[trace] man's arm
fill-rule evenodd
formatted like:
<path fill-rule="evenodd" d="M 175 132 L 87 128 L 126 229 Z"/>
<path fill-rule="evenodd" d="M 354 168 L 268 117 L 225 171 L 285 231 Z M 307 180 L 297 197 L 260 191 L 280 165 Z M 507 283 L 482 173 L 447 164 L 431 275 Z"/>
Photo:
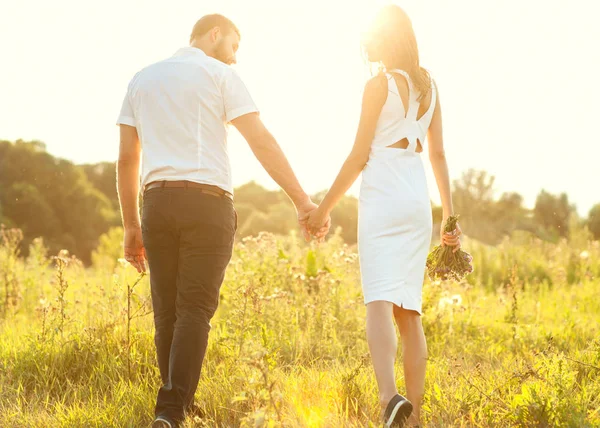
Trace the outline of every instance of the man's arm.
<path fill-rule="evenodd" d="M 236 118 L 231 122 L 238 130 L 246 140 L 254 154 L 266 171 L 291 199 L 297 209 L 299 222 L 304 225 L 308 213 L 317 207 L 301 187 L 285 155 L 273 136 L 267 129 L 257 113 L 249 113 Z M 305 238 L 308 237 L 308 232 L 304 230 Z"/>
<path fill-rule="evenodd" d="M 306 225 L 309 212 L 315 209 L 316 205 L 311 201 L 309 196 L 304 192 L 283 152 L 273 137 L 261 121 L 255 104 L 248 90 L 237 73 L 232 68 L 227 68 L 221 83 L 221 89 L 223 96 L 225 120 L 232 123 L 247 141 L 254 154 L 265 169 L 290 198 L 294 204 L 298 213 L 298 221 L 302 227 L 304 236 L 307 241 L 311 238 Z M 319 232 L 316 237 L 321 237 Z"/>
<path fill-rule="evenodd" d="M 120 139 L 119 158 L 117 164 L 117 187 L 125 236 L 124 243 L 125 258 L 140 272 L 145 272 L 145 253 L 142 242 L 138 200 L 139 194 L 139 170 L 141 147 L 136 128 L 128 125 L 120 124 Z"/>
<path fill-rule="evenodd" d="M 139 208 L 138 200 L 139 190 L 139 167 L 141 148 L 136 128 L 126 125 L 120 125 L 120 140 L 119 157 L 117 165 L 117 180 L 118 194 L 121 207 L 122 220 L 124 228 L 140 227 Z"/>
<path fill-rule="evenodd" d="M 252 113 L 238 117 L 231 122 L 239 131 L 248 143 L 254 154 L 261 164 L 272 178 L 277 182 L 290 198 L 296 206 L 302 206 L 308 204 L 310 200 L 309 196 L 305 193 L 298 181 L 285 155 L 273 136 L 266 128 L 257 113 Z"/>

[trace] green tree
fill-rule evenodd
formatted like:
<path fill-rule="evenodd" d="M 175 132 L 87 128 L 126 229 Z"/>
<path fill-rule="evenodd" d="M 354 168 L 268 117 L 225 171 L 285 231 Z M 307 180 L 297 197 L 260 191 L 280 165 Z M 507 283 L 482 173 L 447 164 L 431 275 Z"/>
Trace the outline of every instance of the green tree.
<path fill-rule="evenodd" d="M 95 267 L 105 271 L 110 271 L 112 272 L 117 265 L 119 259 L 123 257 L 123 242 L 124 232 L 122 227 L 112 227 L 109 231 L 101 235 L 99 239 L 98 247 L 93 251 L 91 256 L 92 262 Z"/>
<path fill-rule="evenodd" d="M 519 193 L 513 192 L 503 193 L 499 200 L 495 202 L 494 207 L 490 214 L 495 228 L 500 235 L 509 235 L 516 229 L 530 230 L 531 228 L 528 219 L 529 211 L 523 207 L 523 198 Z"/>
<path fill-rule="evenodd" d="M 66 160 L 56 158 L 46 152 L 44 144 L 39 142 L 26 142 L 19 140 L 14 143 L 0 141 L 0 202 L 3 206 L 4 215 L 11 219 L 12 223 L 26 231 L 28 240 L 40 236 L 46 238 L 51 251 L 65 248 L 86 262 L 90 262 L 90 254 L 97 244 L 98 237 L 118 221 L 118 216 L 109 199 L 94 187 L 87 179 L 82 168 Z"/>
<path fill-rule="evenodd" d="M 339 227 L 342 229 L 341 235 L 345 242 L 352 244 L 357 242 L 358 218 L 358 202 L 357 198 L 351 196 L 345 195 L 339 202 L 333 210 L 331 214 L 332 226 L 333 230 Z"/>
<path fill-rule="evenodd" d="M 94 187 L 107 197 L 115 210 L 119 210 L 119 204 L 116 186 L 116 164 L 113 162 L 100 162 L 102 163 L 80 165 L 87 178 Z"/>
<path fill-rule="evenodd" d="M 491 176 L 485 171 L 470 169 L 463 173 L 461 177 L 453 182 L 453 189 L 452 194 L 454 210 L 460 217 L 460 224 L 463 232 L 467 235 L 487 243 L 496 243 L 500 237 L 495 227 L 495 223 L 494 219 L 495 215 L 494 187 L 495 177 Z"/>
<path fill-rule="evenodd" d="M 4 224 L 7 223 L 9 219 L 4 216 L 3 212 L 3 208 L 1 198 L 0 199 L 0 224 Z"/>
<path fill-rule="evenodd" d="M 296 211 L 291 201 L 286 201 L 270 206 L 267 218 L 269 225 L 265 230 L 267 230 L 273 233 L 281 235 L 286 235 L 291 231 L 298 228 L 297 215 Z"/>
<path fill-rule="evenodd" d="M 242 226 L 238 230 L 238 237 L 254 236 L 258 235 L 261 231 L 271 231 L 271 225 L 269 220 L 268 215 L 261 211 L 255 210 L 246 220 Z"/>
<path fill-rule="evenodd" d="M 21 228 L 26 238 L 23 241 L 23 247 L 28 246 L 33 239 L 40 236 L 45 236 L 49 243 L 53 243 L 60 232 L 60 224 L 55 214 L 53 209 L 38 188 L 29 183 L 17 182 L 11 185 L 3 196 L 7 204 L 6 215 L 15 220 L 14 226 Z"/>
<path fill-rule="evenodd" d="M 569 229 L 569 218 L 571 214 L 575 212 L 575 206 L 570 204 L 566 192 L 559 195 L 555 195 L 543 190 L 537 196 L 535 206 L 533 210 L 533 214 L 535 222 L 553 237 L 567 237 Z"/>
<path fill-rule="evenodd" d="M 589 213 L 587 222 L 589 231 L 591 232 L 596 240 L 600 240 L 600 202 L 592 207 Z"/>
<path fill-rule="evenodd" d="M 265 213 L 269 212 L 270 207 L 279 203 L 289 201 L 289 199 L 283 191 L 271 191 L 266 189 L 255 182 L 251 181 L 235 189 L 235 196 L 236 204 L 242 204 L 246 203 L 252 205 L 256 209 Z"/>

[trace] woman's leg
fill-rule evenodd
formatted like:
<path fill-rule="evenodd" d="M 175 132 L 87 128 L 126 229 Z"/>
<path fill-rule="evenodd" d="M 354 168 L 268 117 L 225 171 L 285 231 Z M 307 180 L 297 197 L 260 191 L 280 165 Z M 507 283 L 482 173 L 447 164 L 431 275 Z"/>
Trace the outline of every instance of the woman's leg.
<path fill-rule="evenodd" d="M 393 304 L 385 301 L 375 301 L 367 304 L 367 310 L 366 331 L 368 344 L 379 390 L 379 396 L 381 405 L 385 408 L 390 400 L 397 394 L 395 379 L 394 366 L 397 350 L 397 334 L 394 327 L 393 320 Z"/>
<path fill-rule="evenodd" d="M 420 424 L 420 412 L 421 404 L 424 393 L 427 353 L 427 346 L 420 316 L 416 311 L 408 310 L 395 306 L 393 310 L 397 325 L 401 335 L 403 356 L 404 374 L 408 400 L 413 404 L 413 411 L 408 421 L 409 426 Z"/>

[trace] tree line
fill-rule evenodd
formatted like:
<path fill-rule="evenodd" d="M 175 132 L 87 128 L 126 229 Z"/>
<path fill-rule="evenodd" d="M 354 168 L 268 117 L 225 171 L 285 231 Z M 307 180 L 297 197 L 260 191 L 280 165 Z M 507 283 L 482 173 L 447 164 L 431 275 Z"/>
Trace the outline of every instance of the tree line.
<path fill-rule="evenodd" d="M 101 235 L 112 227 L 120 225 L 119 203 L 117 197 L 115 163 L 107 162 L 80 165 L 52 156 L 41 141 L 0 141 L 0 223 L 8 227 L 18 227 L 24 232 L 23 250 L 35 237 L 42 237 L 51 251 L 66 249 L 88 263 Z M 516 230 L 526 230 L 545 240 L 555 241 L 562 237 L 568 237 L 570 220 L 576 215 L 575 207 L 564 193 L 556 195 L 544 190 L 539 191 L 533 210 L 523 207 L 523 197 L 516 192 L 506 192 L 495 198 L 494 178 L 484 171 L 469 170 L 453 183 L 453 199 L 455 210 L 460 216 L 461 227 L 466 235 L 492 245 L 497 244 L 505 236 Z M 257 235 L 261 230 L 284 235 L 297 227 L 294 207 L 283 192 L 268 190 L 253 181 L 235 189 L 235 205 L 239 219 L 238 237 Z M 348 244 L 356 243 L 357 237 L 358 200 L 351 196 L 345 196 L 332 213 L 333 226 L 341 229 L 341 235 Z M 600 239 L 600 202 L 592 208 L 586 218 L 575 218 L 579 222 L 585 224 L 596 239 Z M 442 215 L 441 207 L 431 203 L 436 235 Z M 325 195 L 324 191 L 313 196 L 316 203 Z"/>

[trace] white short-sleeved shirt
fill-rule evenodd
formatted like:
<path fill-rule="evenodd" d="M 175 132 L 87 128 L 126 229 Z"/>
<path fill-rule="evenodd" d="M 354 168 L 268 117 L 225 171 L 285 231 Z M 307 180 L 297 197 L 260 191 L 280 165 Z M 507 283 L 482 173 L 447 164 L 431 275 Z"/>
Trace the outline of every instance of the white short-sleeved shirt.
<path fill-rule="evenodd" d="M 227 147 L 227 123 L 240 116 L 258 111 L 246 87 L 236 72 L 229 66 L 205 54 L 202 50 L 192 47 L 179 49 L 172 57 L 148 66 L 137 73 L 130 82 L 117 123 L 136 127 L 142 147 L 141 188 L 152 181 L 163 180 L 185 180 L 217 186 L 233 194 L 231 170 Z"/>

